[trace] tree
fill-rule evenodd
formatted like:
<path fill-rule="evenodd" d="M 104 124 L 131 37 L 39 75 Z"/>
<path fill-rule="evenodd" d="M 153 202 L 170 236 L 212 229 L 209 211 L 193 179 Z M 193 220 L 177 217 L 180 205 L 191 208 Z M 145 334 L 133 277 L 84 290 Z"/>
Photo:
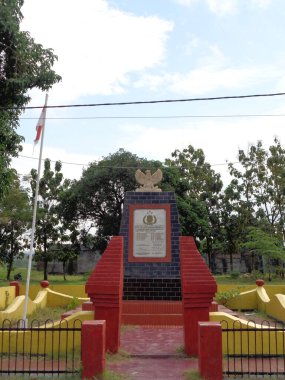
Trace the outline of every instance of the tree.
<path fill-rule="evenodd" d="M 58 82 L 61 78 L 51 69 L 57 57 L 53 53 L 53 49 L 44 49 L 41 45 L 36 43 L 29 33 L 20 30 L 20 24 L 23 18 L 21 11 L 24 0 L 0 0 L 0 103 L 1 107 L 0 112 L 0 199 L 13 180 L 13 170 L 10 168 L 11 158 L 16 157 L 21 150 L 21 144 L 23 137 L 19 136 L 16 131 L 19 124 L 19 117 L 25 105 L 29 102 L 30 98 L 27 92 L 31 89 L 36 88 L 46 91 L 51 88 L 54 83 Z"/>
<path fill-rule="evenodd" d="M 254 223 L 253 209 L 248 206 L 248 202 L 242 197 L 242 188 L 237 179 L 233 179 L 224 191 L 221 204 L 220 203 L 221 211 L 221 227 L 222 225 L 220 240 L 220 250 L 225 256 L 229 254 L 230 262 L 230 270 L 233 271 L 233 256 L 239 253 L 243 254 L 244 252 L 240 250 L 240 244 L 244 238 L 246 228 Z M 248 272 L 252 271 L 252 264 L 247 260 L 247 256 L 243 256 Z"/>
<path fill-rule="evenodd" d="M 269 272 L 269 281 L 271 281 L 272 264 L 273 260 L 282 261 L 283 265 L 285 260 L 284 253 L 284 247 L 282 243 L 282 239 L 277 235 L 273 235 L 270 231 L 266 231 L 259 227 L 248 227 L 246 231 L 246 236 L 245 241 L 240 245 L 251 253 L 253 258 L 260 255 L 263 259 L 264 265 L 264 270 Z"/>
<path fill-rule="evenodd" d="M 183 235 L 191 235 L 200 240 L 204 240 L 203 248 L 208 257 L 211 269 L 215 270 L 215 253 L 213 244 L 220 232 L 220 216 L 219 212 L 221 196 L 221 192 L 223 184 L 219 174 L 214 172 L 209 163 L 206 162 L 204 153 L 202 149 L 195 150 L 193 146 L 190 145 L 181 151 L 175 150 L 172 154 L 172 159 L 166 160 L 166 165 L 177 168 L 179 173 L 180 183 L 175 189 L 177 196 L 177 201 L 182 231 Z"/>
<path fill-rule="evenodd" d="M 273 145 L 269 147 L 269 152 L 264 149 L 261 141 L 258 141 L 256 145 L 251 145 L 247 153 L 242 150 L 239 151 L 239 161 L 242 166 L 242 171 L 237 170 L 231 163 L 230 168 L 231 173 L 235 178 L 241 193 L 241 199 L 248 211 L 248 225 L 253 224 L 255 219 L 258 221 L 264 221 L 271 226 L 272 232 L 281 233 L 283 237 L 283 241 L 285 241 L 285 220 L 284 216 L 285 204 L 285 150 L 283 149 L 279 140 L 276 137 Z"/>
<path fill-rule="evenodd" d="M 9 192 L 3 198 L 0 202 L 0 209 L 1 213 L 0 220 L 0 253 L 1 261 L 6 264 L 7 270 L 6 279 L 10 280 L 11 271 L 13 267 L 14 259 L 21 255 L 26 245 L 26 239 L 24 234 L 27 230 L 31 220 L 31 209 L 27 193 L 21 189 L 19 181 L 16 177 L 14 180 Z"/>
<path fill-rule="evenodd" d="M 44 280 L 48 280 L 47 266 L 49 261 L 53 259 L 55 255 L 55 246 L 61 242 L 61 237 L 64 235 L 58 212 L 58 204 L 60 193 L 70 185 L 68 180 L 63 181 L 63 175 L 61 171 L 62 166 L 60 160 L 55 163 L 54 172 L 51 168 L 51 163 L 49 159 L 46 159 L 44 163 L 44 172 L 39 184 L 39 197 L 35 235 L 35 239 L 37 246 L 36 252 L 37 260 L 43 261 L 44 267 Z M 37 171 L 32 168 L 31 175 L 32 198 L 34 198 L 37 178 Z"/>
<path fill-rule="evenodd" d="M 84 230 L 81 235 L 84 245 L 88 241 L 89 246 L 93 242 L 93 249 L 98 249 L 103 250 L 110 236 L 118 235 L 119 231 L 123 208 L 124 196 L 126 191 L 134 191 L 137 186 L 135 178 L 135 173 L 136 169 L 150 169 L 153 171 L 163 165 L 158 161 L 148 161 L 120 148 L 116 153 L 111 154 L 100 161 L 91 163 L 89 167 L 84 171 L 79 181 L 74 181 L 69 189 L 62 194 L 61 205 L 60 205 L 62 217 L 69 222 L 74 221 L 78 222 L 79 229 Z M 86 232 L 92 228 L 97 232 L 91 237 L 90 233 Z"/>

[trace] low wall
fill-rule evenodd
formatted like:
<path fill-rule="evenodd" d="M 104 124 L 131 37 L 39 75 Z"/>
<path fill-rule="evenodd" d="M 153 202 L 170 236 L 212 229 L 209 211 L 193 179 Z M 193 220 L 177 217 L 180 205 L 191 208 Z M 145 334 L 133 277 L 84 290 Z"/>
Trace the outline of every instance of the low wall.
<path fill-rule="evenodd" d="M 78 285 L 74 285 L 54 284 L 50 283 L 49 288 L 49 289 L 59 293 L 62 293 L 76 298 L 80 297 L 84 298 L 89 296 L 85 293 L 85 284 Z M 34 299 L 38 293 L 38 292 L 41 288 L 39 283 L 38 285 L 30 285 L 29 290 L 29 298 Z M 25 284 L 20 283 L 20 295 L 25 295 L 26 288 Z"/>

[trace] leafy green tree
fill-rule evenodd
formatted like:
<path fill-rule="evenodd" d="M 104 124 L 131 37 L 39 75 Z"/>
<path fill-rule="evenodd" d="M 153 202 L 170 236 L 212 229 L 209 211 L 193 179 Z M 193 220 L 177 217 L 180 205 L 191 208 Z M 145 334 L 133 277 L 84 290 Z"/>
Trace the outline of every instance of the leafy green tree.
<path fill-rule="evenodd" d="M 51 88 L 54 83 L 58 82 L 61 78 L 51 69 L 57 57 L 53 53 L 52 49 L 44 49 L 41 45 L 36 43 L 29 33 L 20 30 L 20 24 L 23 18 L 21 11 L 24 0 L 0 0 L 0 106 L 0 199 L 13 180 L 13 170 L 10 168 L 11 158 L 16 157 L 21 150 L 21 144 L 23 137 L 19 136 L 16 131 L 19 124 L 19 117 L 25 105 L 29 102 L 30 98 L 27 92 L 31 89 L 36 88 L 46 91 Z"/>
<path fill-rule="evenodd" d="M 51 161 L 47 158 L 44 163 L 44 169 L 42 178 L 40 179 L 39 188 L 39 197 L 35 235 L 35 241 L 37 245 L 36 253 L 37 259 L 43 262 L 44 268 L 44 280 L 47 280 L 48 276 L 47 269 L 48 262 L 54 258 L 55 254 L 54 247 L 61 242 L 61 238 L 63 234 L 62 226 L 60 222 L 60 217 L 58 211 L 58 205 L 60 193 L 70 185 L 68 180 L 63 181 L 63 175 L 61 171 L 62 166 L 60 160 L 55 163 L 54 172 L 51 168 Z M 37 176 L 37 171 L 32 168 L 31 175 L 31 181 L 32 195 L 34 199 Z"/>
<path fill-rule="evenodd" d="M 10 275 L 13 267 L 14 259 L 21 255 L 26 245 L 26 239 L 24 234 L 28 229 L 31 219 L 31 209 L 27 192 L 23 191 L 20 186 L 18 179 L 14 179 L 13 184 L 9 192 L 7 192 L 0 202 L 0 253 L 1 261 L 6 264 L 7 271 L 6 278 L 10 281 Z"/>
<path fill-rule="evenodd" d="M 181 151 L 175 150 L 172 154 L 172 159 L 166 160 L 166 165 L 177 169 L 179 173 L 180 183 L 175 189 L 177 196 L 177 202 L 183 234 L 194 236 L 203 242 L 203 248 L 208 257 L 211 269 L 215 271 L 215 254 L 214 243 L 220 233 L 220 210 L 221 192 L 223 184 L 219 174 L 212 169 L 210 164 L 206 162 L 204 153 L 202 149 L 195 149 L 190 145 Z"/>
<path fill-rule="evenodd" d="M 251 145 L 247 153 L 242 150 L 239 151 L 239 161 L 242 166 L 242 170 L 238 170 L 232 165 L 230 165 L 231 174 L 234 176 L 241 195 L 240 200 L 248 211 L 247 221 L 249 226 L 263 221 L 271 227 L 272 232 L 281 233 L 283 237 L 283 241 L 285 241 L 285 221 L 284 217 L 285 203 L 285 150 L 283 149 L 279 140 L 276 137 L 273 145 L 269 147 L 269 152 L 264 149 L 261 141 L 258 141 L 256 145 Z"/>
<path fill-rule="evenodd" d="M 136 169 L 150 169 L 153 171 L 163 165 L 158 161 L 149 161 L 127 151 L 121 149 L 114 153 L 104 158 L 100 161 L 91 163 L 89 167 L 84 171 L 80 180 L 74 181 L 69 189 L 62 194 L 60 209 L 62 217 L 69 222 L 73 221 L 78 221 L 78 228 L 82 230 L 81 237 L 84 244 L 92 245 L 93 249 L 98 249 L 103 250 L 110 236 L 117 235 L 119 231 L 123 208 L 124 197 L 126 191 L 134 191 L 138 186 L 135 179 L 135 173 Z M 91 226 L 96 232 L 95 234 L 87 233 Z"/>
<path fill-rule="evenodd" d="M 285 259 L 284 252 L 284 247 L 282 243 L 282 238 L 279 236 L 271 233 L 270 231 L 266 231 L 259 227 L 248 227 L 246 230 L 246 234 L 245 241 L 241 243 L 242 248 L 244 248 L 249 251 L 252 255 L 253 259 L 259 256 L 263 258 L 264 271 L 269 273 L 269 279 L 271 282 L 272 264 L 276 259 L 279 263 L 280 261 L 284 264 Z"/>
<path fill-rule="evenodd" d="M 245 255 L 243 250 L 240 250 L 240 243 L 244 240 L 245 230 L 249 225 L 255 224 L 254 223 L 253 209 L 248 207 L 248 202 L 242 197 L 242 188 L 236 179 L 233 179 L 229 185 L 225 189 L 220 206 L 221 208 L 221 234 L 219 239 L 220 245 L 220 252 L 222 252 L 225 257 L 229 255 L 230 263 L 230 270 L 233 271 L 233 258 L 235 254 L 241 254 L 247 267 L 248 272 L 252 272 L 252 267 L 251 262 L 247 260 L 247 256 Z"/>

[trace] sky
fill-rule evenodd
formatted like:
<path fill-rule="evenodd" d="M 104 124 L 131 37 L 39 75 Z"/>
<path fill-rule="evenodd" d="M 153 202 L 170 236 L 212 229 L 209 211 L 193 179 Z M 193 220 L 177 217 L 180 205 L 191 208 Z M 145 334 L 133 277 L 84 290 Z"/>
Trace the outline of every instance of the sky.
<path fill-rule="evenodd" d="M 35 40 L 46 48 L 52 48 L 59 58 L 53 68 L 63 79 L 49 91 L 48 105 L 82 104 L 196 98 L 285 92 L 285 0 L 111 0 L 25 0 L 22 10 L 24 18 L 20 29 L 28 31 Z M 176 149 L 182 150 L 190 145 L 203 149 L 207 160 L 216 172 L 220 172 L 225 183 L 230 180 L 227 171 L 227 162 L 236 162 L 239 149 L 247 150 L 249 145 L 261 140 L 267 149 L 277 136 L 285 146 L 285 96 L 272 97 L 158 104 L 48 109 L 44 141 L 43 157 L 62 161 L 65 178 L 78 179 L 89 163 L 107 156 L 122 148 L 142 157 L 164 161 Z M 40 114 L 38 110 L 28 110 L 21 116 L 19 132 L 25 139 L 20 157 L 13 160 L 13 165 L 20 174 L 26 174 L 38 165 L 39 145 L 32 152 L 36 124 Z M 42 106 L 46 95 L 38 90 L 32 90 L 30 106 Z"/>

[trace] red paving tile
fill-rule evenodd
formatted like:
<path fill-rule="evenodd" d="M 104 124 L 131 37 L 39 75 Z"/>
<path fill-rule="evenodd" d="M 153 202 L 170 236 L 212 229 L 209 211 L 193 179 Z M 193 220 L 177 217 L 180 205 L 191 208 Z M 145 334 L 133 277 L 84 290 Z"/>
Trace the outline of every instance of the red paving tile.
<path fill-rule="evenodd" d="M 167 357 L 163 358 L 133 358 L 120 362 L 113 363 L 107 367 L 108 369 L 126 376 L 127 379 L 134 380 L 185 380 L 183 373 L 190 369 L 197 370 L 197 360 L 192 358 L 172 358 Z"/>
<path fill-rule="evenodd" d="M 181 380 L 186 378 L 182 374 L 189 369 L 198 370 L 198 360 L 193 358 L 188 358 L 181 354 L 181 349 L 183 345 L 183 329 L 181 326 L 177 327 L 167 327 L 139 326 L 137 327 L 129 327 L 121 336 L 121 349 L 129 353 L 131 358 L 108 363 L 108 369 L 126 376 L 126 378 L 133 380 Z"/>

